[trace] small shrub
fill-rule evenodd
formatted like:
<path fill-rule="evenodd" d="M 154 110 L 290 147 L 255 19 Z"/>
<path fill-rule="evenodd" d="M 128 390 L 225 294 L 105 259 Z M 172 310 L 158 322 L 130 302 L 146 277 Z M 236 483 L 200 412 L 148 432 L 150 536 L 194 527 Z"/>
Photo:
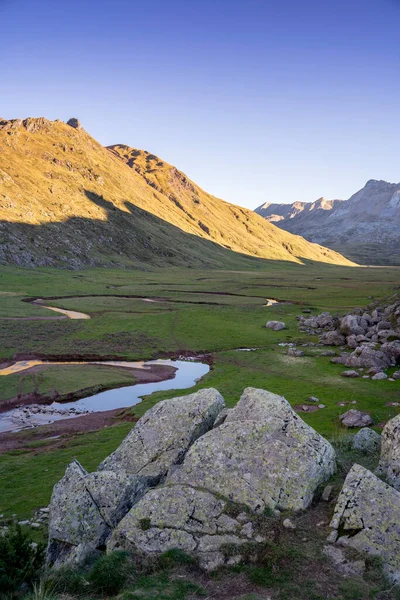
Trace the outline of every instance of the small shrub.
<path fill-rule="evenodd" d="M 34 583 L 32 593 L 23 600 L 59 600 L 52 590 L 47 584 L 48 583 L 43 580 L 38 583 Z"/>
<path fill-rule="evenodd" d="M 65 566 L 52 571 L 46 579 L 46 585 L 48 589 L 52 589 L 59 593 L 65 593 L 77 595 L 84 593 L 88 589 L 88 584 L 83 574 L 75 568 L 69 566 Z"/>
<path fill-rule="evenodd" d="M 361 580 L 354 580 L 350 579 L 342 582 L 340 588 L 341 598 L 344 600 L 365 600 L 370 597 L 367 584 Z"/>
<path fill-rule="evenodd" d="M 36 578 L 39 570 L 42 565 L 44 557 L 44 546 L 32 546 L 32 542 L 27 532 L 23 532 L 20 526 L 16 525 L 5 534 L 4 537 L 0 537 L 0 594 L 4 595 L 17 591 L 23 583 L 30 585 Z"/>
<path fill-rule="evenodd" d="M 274 584 L 275 580 L 273 569 L 271 565 L 265 566 L 259 566 L 251 567 L 248 572 L 248 577 L 251 582 L 257 585 L 261 586 L 268 587 Z"/>
<path fill-rule="evenodd" d="M 192 565 L 195 563 L 195 559 L 180 549 L 176 548 L 167 551 L 160 555 L 158 562 L 160 568 L 167 569 L 171 568 L 177 565 Z"/>
<path fill-rule="evenodd" d="M 89 583 L 92 590 L 104 594 L 116 594 L 120 591 L 127 581 L 130 569 L 132 569 L 132 564 L 129 562 L 127 553 L 123 551 L 116 551 L 108 555 L 105 555 L 97 560 L 89 573 L 88 578 Z"/>
<path fill-rule="evenodd" d="M 196 598 L 208 597 L 206 591 L 200 586 L 188 580 L 180 578 L 176 579 L 172 577 L 165 571 L 152 575 L 144 576 L 140 577 L 130 589 L 123 592 L 121 596 L 117 596 L 119 600 L 153 600 L 156 598 L 160 600 L 193 600 Z"/>

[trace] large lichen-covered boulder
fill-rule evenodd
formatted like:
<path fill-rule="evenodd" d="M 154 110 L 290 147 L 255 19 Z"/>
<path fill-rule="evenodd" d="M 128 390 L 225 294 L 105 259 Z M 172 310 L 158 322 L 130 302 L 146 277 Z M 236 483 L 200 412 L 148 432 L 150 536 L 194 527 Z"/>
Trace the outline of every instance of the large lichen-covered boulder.
<path fill-rule="evenodd" d="M 400 491 L 400 415 L 398 415 L 386 424 L 382 432 L 381 453 L 379 465 L 377 470 L 377 474 L 382 477 L 393 487 Z"/>
<path fill-rule="evenodd" d="M 79 554 L 83 554 L 103 546 L 111 531 L 128 511 L 131 507 L 144 493 L 147 488 L 147 478 L 140 476 L 132 476 L 122 471 L 118 473 L 107 471 L 89 474 L 77 461 L 73 461 L 67 468 L 64 476 L 54 487 L 50 503 L 49 518 L 49 542 L 47 556 L 48 562 L 52 564 L 65 562 L 70 559 L 75 560 Z"/>
<path fill-rule="evenodd" d="M 225 405 L 222 397 L 215 389 L 205 389 L 190 395 L 161 402 L 148 411 L 139 421 L 117 450 L 101 464 L 98 471 L 90 474 L 76 461 L 69 465 L 63 478 L 55 485 L 50 505 L 48 563 L 59 564 L 71 560 L 79 562 L 88 552 L 103 547 L 112 530 L 149 488 L 160 482 L 167 474 L 170 468 L 181 461 L 191 444 L 200 436 L 213 427 L 215 420 Z"/>
<path fill-rule="evenodd" d="M 359 465 L 355 464 L 347 475 L 336 505 L 333 518 L 330 525 L 338 544 L 349 546 L 363 552 L 381 557 L 388 575 L 395 582 L 400 582 L 400 493 L 380 480 L 371 472 Z"/>
<path fill-rule="evenodd" d="M 296 414 L 284 398 L 263 390 L 247 388 L 238 403 L 228 414 L 225 421 L 218 428 L 207 433 L 195 442 L 188 452 L 182 464 L 173 471 L 167 479 L 170 483 L 190 485 L 203 488 L 221 495 L 234 502 L 244 504 L 253 510 L 261 512 L 267 507 L 280 509 L 301 510 L 310 504 L 317 486 L 331 476 L 335 470 L 335 454 L 331 445 Z"/>
<path fill-rule="evenodd" d="M 186 396 L 161 401 L 144 414 L 116 451 L 104 460 L 99 466 L 99 470 L 109 470 L 118 471 L 122 469 L 129 473 L 134 474 L 146 475 L 155 484 L 166 476 L 171 466 L 181 461 L 188 449 L 195 440 L 211 429 L 218 415 L 225 406 L 224 400 L 217 390 L 211 388 L 202 390 Z"/>
<path fill-rule="evenodd" d="M 235 518 L 228 514 L 227 502 L 207 491 L 179 485 L 168 485 L 150 491 L 125 517 L 114 531 L 107 545 L 107 552 L 123 548 L 138 557 L 158 555 L 168 550 L 177 548 L 197 557 L 202 567 L 209 571 L 230 561 L 229 557 L 225 556 L 223 550 L 226 545 L 237 548 L 235 560 L 240 560 L 240 546 L 252 540 L 255 543 L 263 541 L 262 537 L 254 534 L 253 527 L 250 516 L 244 512 Z"/>

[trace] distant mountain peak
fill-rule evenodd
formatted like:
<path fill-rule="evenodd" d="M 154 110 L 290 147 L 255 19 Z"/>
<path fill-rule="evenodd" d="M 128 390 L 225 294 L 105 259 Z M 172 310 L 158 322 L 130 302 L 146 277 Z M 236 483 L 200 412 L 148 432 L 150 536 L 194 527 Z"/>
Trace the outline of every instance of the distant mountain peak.
<path fill-rule="evenodd" d="M 341 252 L 358 262 L 370 264 L 400 264 L 400 252 L 396 249 L 400 248 L 400 184 L 392 183 L 382 180 L 370 179 L 364 187 L 347 200 L 328 200 L 323 197 L 314 202 L 285 204 L 264 203 L 254 211 L 283 229 L 302 236 L 311 241 L 325 245 Z"/>

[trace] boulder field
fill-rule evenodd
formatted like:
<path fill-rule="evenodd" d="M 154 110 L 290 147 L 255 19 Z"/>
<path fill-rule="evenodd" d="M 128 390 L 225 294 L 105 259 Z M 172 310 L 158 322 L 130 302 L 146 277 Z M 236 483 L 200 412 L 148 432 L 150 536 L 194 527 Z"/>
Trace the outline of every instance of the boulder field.
<path fill-rule="evenodd" d="M 328 540 L 337 546 L 348 547 L 381 558 L 387 575 L 392 582 L 400 584 L 400 419 L 400 414 L 387 423 L 381 436 L 368 429 L 360 430 L 353 439 L 353 447 L 360 452 L 375 452 L 380 449 L 380 462 L 375 474 L 355 463 L 347 475 L 338 499 L 330 526 L 332 530 Z"/>
<path fill-rule="evenodd" d="M 332 362 L 339 363 L 351 368 L 369 369 L 368 375 L 372 375 L 374 379 L 382 379 L 386 377 L 380 373 L 389 367 L 400 365 L 400 300 L 397 295 L 388 300 L 387 304 L 375 305 L 370 306 L 367 310 L 357 309 L 341 318 L 325 312 L 317 316 L 298 316 L 300 331 L 319 336 L 320 344 L 330 346 L 340 346 L 352 350 L 332 359 Z M 396 372 L 393 376 L 394 380 L 400 377 L 400 372 Z"/>
<path fill-rule="evenodd" d="M 306 509 L 312 501 L 316 489 L 336 471 L 335 453 L 330 443 L 304 422 L 283 397 L 260 389 L 247 388 L 234 408 L 227 410 L 222 397 L 216 389 L 205 389 L 190 395 L 160 402 L 141 418 L 116 451 L 103 461 L 96 472 L 88 474 L 76 460 L 69 465 L 63 478 L 55 485 L 50 504 L 47 563 L 56 567 L 68 562 L 81 563 L 88 554 L 101 550 L 126 549 L 139 560 L 158 555 L 172 548 L 178 548 L 197 558 L 202 568 L 209 570 L 241 560 L 240 548 L 245 544 L 260 544 L 265 541 L 264 532 L 257 528 L 258 517 L 267 512 L 284 510 L 297 511 Z M 237 548 L 234 556 L 224 554 L 225 545 Z"/>

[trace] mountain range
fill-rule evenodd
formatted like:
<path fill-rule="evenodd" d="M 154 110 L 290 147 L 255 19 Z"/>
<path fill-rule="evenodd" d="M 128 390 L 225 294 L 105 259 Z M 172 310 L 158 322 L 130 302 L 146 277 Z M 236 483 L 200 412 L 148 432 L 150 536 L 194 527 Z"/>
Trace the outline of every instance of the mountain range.
<path fill-rule="evenodd" d="M 278 228 L 250 210 L 230 204 L 207 193 L 180 171 L 152 153 L 120 144 L 105 148 L 85 131 L 77 119 L 49 121 L 43 117 L 11 120 L 0 119 L 0 263 L 26 267 L 55 266 L 74 269 L 88 266 L 109 267 L 183 266 L 201 268 L 238 268 L 257 263 L 256 259 L 297 262 L 314 261 L 348 265 L 353 264 L 339 254 Z"/>
<path fill-rule="evenodd" d="M 391 183 L 370 179 L 362 189 L 346 200 L 328 200 L 321 198 L 314 202 L 295 202 L 291 204 L 283 204 L 265 203 L 255 209 L 255 212 L 284 230 L 303 236 L 310 241 L 319 243 L 336 250 L 358 263 L 376 265 L 383 264 L 400 265 L 400 184 Z"/>

